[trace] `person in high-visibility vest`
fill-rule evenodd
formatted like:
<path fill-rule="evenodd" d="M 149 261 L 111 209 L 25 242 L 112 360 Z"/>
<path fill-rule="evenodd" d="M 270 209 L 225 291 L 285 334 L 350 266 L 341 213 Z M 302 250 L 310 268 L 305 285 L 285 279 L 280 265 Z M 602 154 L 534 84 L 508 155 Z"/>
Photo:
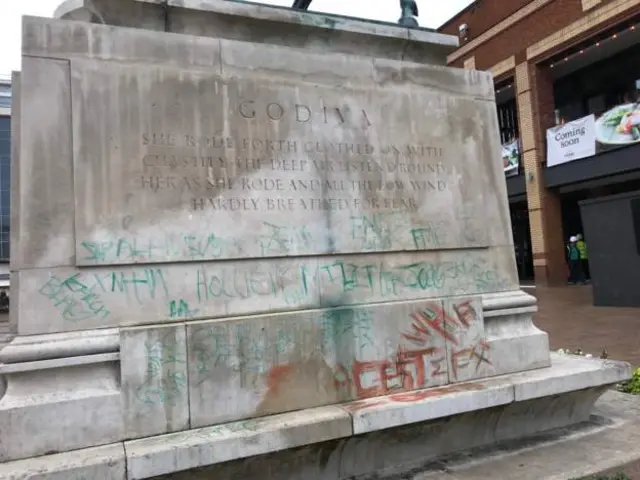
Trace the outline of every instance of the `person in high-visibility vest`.
<path fill-rule="evenodd" d="M 577 238 L 576 247 L 578 248 L 580 256 L 580 260 L 582 264 L 582 269 L 585 276 L 588 281 L 590 278 L 588 259 L 588 252 L 586 243 L 583 238 L 582 234 L 577 234 L 576 237 Z"/>
<path fill-rule="evenodd" d="M 577 236 L 571 236 L 567 245 L 567 258 L 570 272 L 569 277 L 569 284 L 572 285 L 584 283 L 584 275 L 582 269 L 582 264 L 580 260 L 580 252 L 577 246 Z"/>

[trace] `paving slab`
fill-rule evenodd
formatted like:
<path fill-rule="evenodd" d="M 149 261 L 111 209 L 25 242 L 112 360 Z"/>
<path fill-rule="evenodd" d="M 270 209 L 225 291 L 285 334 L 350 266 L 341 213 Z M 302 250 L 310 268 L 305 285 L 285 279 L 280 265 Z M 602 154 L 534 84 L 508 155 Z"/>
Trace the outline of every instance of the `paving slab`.
<path fill-rule="evenodd" d="M 593 306 L 592 288 L 589 284 L 585 286 L 539 287 L 526 291 L 538 299 L 539 311 L 535 314 L 534 321 L 537 327 L 548 333 L 552 349 L 568 348 L 574 350 L 579 348 L 586 352 L 599 356 L 605 349 L 610 358 L 627 361 L 636 366 L 640 366 L 640 329 L 637 328 L 638 308 L 598 307 Z"/>

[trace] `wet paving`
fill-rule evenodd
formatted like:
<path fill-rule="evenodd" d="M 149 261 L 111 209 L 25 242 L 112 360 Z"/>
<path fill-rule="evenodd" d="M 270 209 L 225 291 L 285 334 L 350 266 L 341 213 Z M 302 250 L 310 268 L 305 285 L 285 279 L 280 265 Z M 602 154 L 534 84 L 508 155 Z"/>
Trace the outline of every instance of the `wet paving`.
<path fill-rule="evenodd" d="M 574 350 L 580 348 L 585 352 L 600 355 L 605 349 L 611 359 L 624 360 L 640 367 L 640 308 L 600 307 L 593 306 L 591 286 L 566 286 L 564 287 L 526 289 L 527 292 L 537 297 L 539 301 L 539 310 L 534 319 L 536 326 L 548 333 L 552 350 L 567 348 Z"/>

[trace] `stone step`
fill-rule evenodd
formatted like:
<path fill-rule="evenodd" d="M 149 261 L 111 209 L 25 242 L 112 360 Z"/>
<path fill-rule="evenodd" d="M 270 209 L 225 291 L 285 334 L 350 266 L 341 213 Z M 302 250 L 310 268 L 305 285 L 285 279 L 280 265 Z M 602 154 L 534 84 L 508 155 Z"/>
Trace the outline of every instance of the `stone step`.
<path fill-rule="evenodd" d="M 489 451 L 472 451 L 427 470 L 406 478 L 410 480 L 481 480 L 493 478 L 504 480 L 560 480 L 584 478 L 594 478 L 606 470 L 611 477 L 622 471 L 627 471 L 625 467 L 640 460 L 640 396 L 626 394 L 611 390 L 603 395 L 596 405 L 591 421 L 578 428 L 569 428 L 556 430 L 546 435 L 514 443 L 497 445 Z"/>
<path fill-rule="evenodd" d="M 383 472 L 390 473 L 407 472 L 455 452 L 521 438 L 587 421 L 595 401 L 610 386 L 631 376 L 631 365 L 622 362 L 552 354 L 552 366 L 537 370 L 399 394 L 251 419 L 175 433 L 128 441 L 113 445 L 0 464 L 0 478 L 28 473 L 37 467 L 51 473 L 70 475 L 69 469 L 77 468 L 72 478 L 97 478 L 122 480 L 124 470 L 130 480 L 148 478 L 204 467 L 210 476 L 188 478 L 227 478 L 224 474 L 233 472 L 248 480 L 262 480 L 265 471 L 280 472 L 269 480 L 319 479 L 342 479 Z M 251 457 L 251 462 L 240 461 Z"/>
<path fill-rule="evenodd" d="M 0 350 L 1 350 L 7 345 L 8 345 L 15 336 L 14 334 L 9 334 L 8 331 L 5 333 L 0 330 Z"/>
<path fill-rule="evenodd" d="M 586 477 L 607 470 L 620 471 L 625 465 L 640 459 L 640 450 L 636 447 L 640 442 L 640 397 L 609 390 L 597 403 L 590 421 L 574 426 L 552 430 L 542 435 L 497 444 L 487 448 L 465 451 L 418 469 L 402 477 L 408 480 L 484 480 L 488 478 L 497 478 L 501 480 L 562 480 Z M 41 474 L 36 478 L 50 478 L 48 474 L 57 473 L 56 478 L 75 479 L 92 478 L 110 480 L 122 480 L 135 477 L 126 474 L 126 456 L 123 443 L 104 446 L 1 464 L 0 475 L 5 478 L 32 478 L 35 473 Z M 207 480 L 220 477 L 212 476 L 211 467 L 200 470 L 168 475 L 159 478 L 170 480 Z M 299 477 L 283 478 L 270 474 L 268 480 L 299 480 Z M 397 480 L 398 476 L 394 474 L 380 479 Z M 361 461 L 366 462 L 367 458 L 363 457 Z"/>
<path fill-rule="evenodd" d="M 531 411 L 538 411 L 521 429 L 513 428 L 520 420 L 514 418 L 514 426 L 504 424 L 500 437 L 508 437 L 519 431 L 534 433 L 566 425 L 568 419 L 562 419 L 563 407 L 559 404 L 556 411 L 550 411 L 548 399 L 567 394 L 566 406 L 571 404 L 572 415 L 586 405 L 589 409 L 602 391 L 597 392 L 596 396 L 586 394 L 587 390 L 617 383 L 630 375 L 631 367 L 625 363 L 554 354 L 551 367 L 515 374 L 374 398 L 337 405 L 253 419 L 178 433 L 125 442 L 129 478 L 146 478 L 220 463 L 350 436 L 377 432 L 407 425 L 447 418 L 470 412 L 479 417 L 485 412 L 485 421 L 491 418 L 490 408 L 521 404 L 527 412 L 527 404 L 536 399 L 547 399 Z M 425 459 L 430 455 L 436 459 L 442 452 L 437 436 L 425 438 L 419 452 L 413 452 Z M 460 450 L 482 441 L 482 433 L 471 430 L 477 438 L 461 438 L 453 448 Z M 360 471 L 361 465 L 349 474 L 355 476 L 373 472 Z M 584 398 L 569 398 L 578 391 L 584 391 Z M 443 432 L 441 440 L 451 435 Z"/>

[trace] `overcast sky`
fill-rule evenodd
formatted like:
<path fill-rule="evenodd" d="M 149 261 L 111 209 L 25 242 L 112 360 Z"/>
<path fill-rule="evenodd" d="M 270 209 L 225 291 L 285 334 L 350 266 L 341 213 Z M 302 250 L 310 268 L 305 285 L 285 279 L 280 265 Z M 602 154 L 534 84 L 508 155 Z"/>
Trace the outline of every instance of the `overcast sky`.
<path fill-rule="evenodd" d="M 0 74 L 8 74 L 11 70 L 20 70 L 20 40 L 21 16 L 29 15 L 50 17 L 62 0 L 0 0 Z M 313 0 L 310 10 L 372 19 L 385 21 L 396 22 L 400 14 L 399 0 Z M 420 14 L 419 21 L 421 26 L 435 28 L 439 26 L 469 4 L 472 0 L 417 0 Z M 290 6 L 293 0 L 265 0 L 259 3 L 265 3 L 284 6 Z"/>

